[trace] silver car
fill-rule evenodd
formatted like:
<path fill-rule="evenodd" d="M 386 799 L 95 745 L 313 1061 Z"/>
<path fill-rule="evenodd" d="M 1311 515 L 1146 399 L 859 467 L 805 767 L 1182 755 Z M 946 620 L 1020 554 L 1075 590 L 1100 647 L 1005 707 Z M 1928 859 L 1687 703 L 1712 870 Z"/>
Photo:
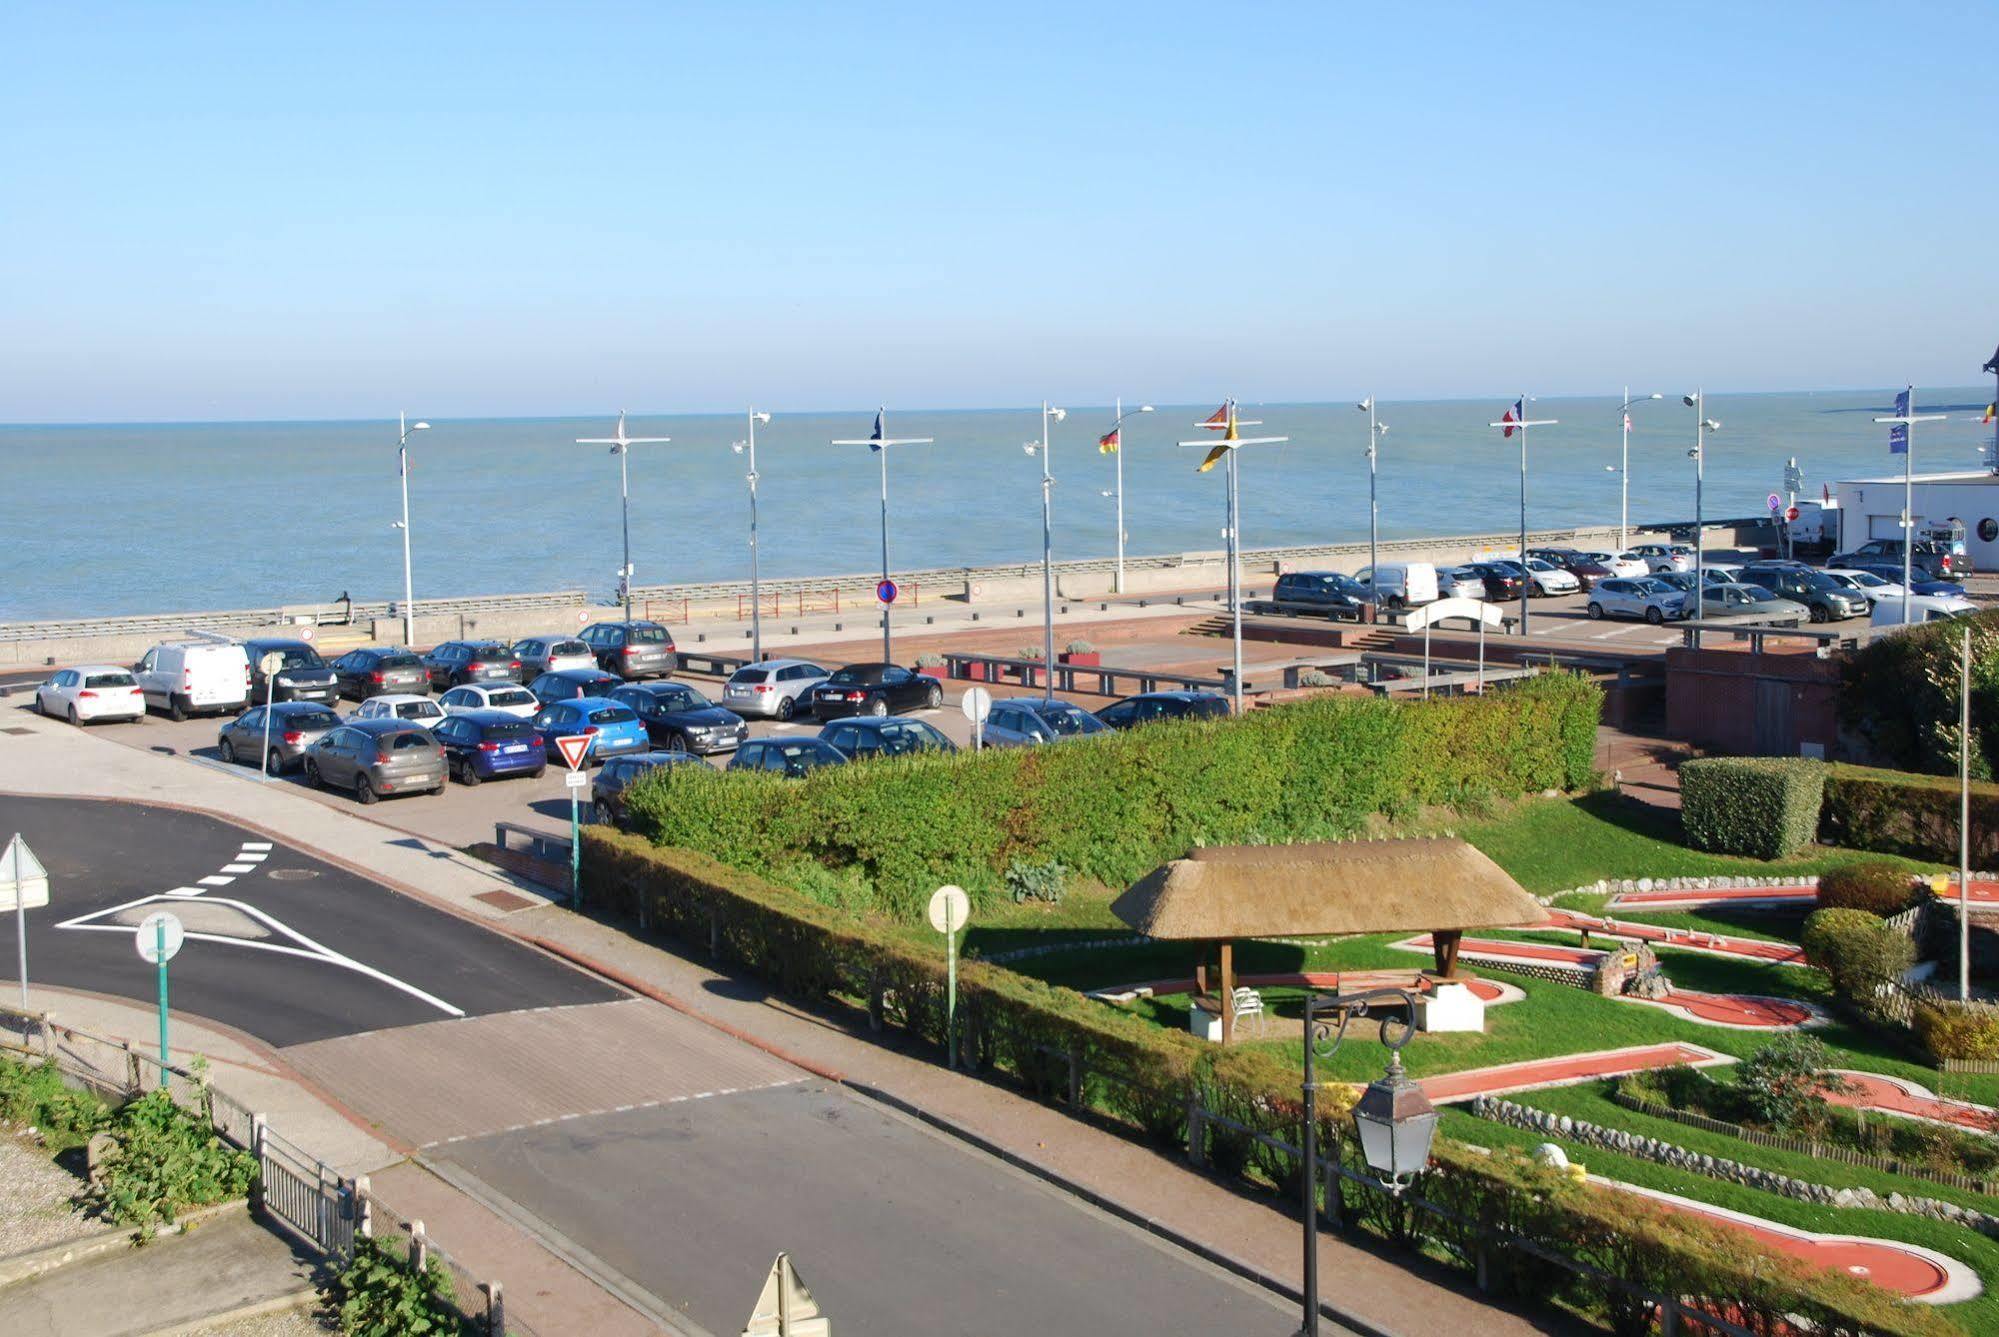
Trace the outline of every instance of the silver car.
<path fill-rule="evenodd" d="M 1782 598 L 1759 586 L 1734 583 L 1708 586 L 1703 592 L 1702 616 L 1705 621 L 1721 619 L 1795 626 L 1810 622 L 1810 610 L 1804 605 Z"/>
<path fill-rule="evenodd" d="M 361 804 L 373 804 L 381 796 L 419 792 L 442 793 L 448 780 L 444 750 L 428 730 L 396 718 L 349 721 L 325 733 L 306 748 L 303 763 L 306 781 L 314 787 L 352 788 Z"/>
<path fill-rule="evenodd" d="M 1587 616 L 1593 620 L 1608 617 L 1642 619 L 1655 625 L 1687 616 L 1687 595 L 1656 576 L 1635 578 L 1609 578 L 1598 581 L 1587 606 Z"/>
<path fill-rule="evenodd" d="M 981 730 L 981 743 L 990 746 L 1030 746 L 1108 732 L 1108 727 L 1087 710 L 1066 701 L 1022 697 L 994 702 Z"/>
<path fill-rule="evenodd" d="M 298 765 L 311 743 L 341 724 L 338 715 L 326 706 L 309 702 L 280 702 L 273 705 L 254 707 L 221 727 L 218 738 L 218 751 L 224 763 L 256 765 L 261 755 L 265 772 L 276 776 Z"/>
<path fill-rule="evenodd" d="M 520 682 L 529 683 L 542 674 L 573 668 L 588 669 L 597 667 L 597 658 L 590 645 L 574 636 L 535 636 L 519 640 L 511 647 L 513 657 L 520 661 Z"/>
<path fill-rule="evenodd" d="M 795 659 L 772 659 L 739 668 L 724 684 L 721 704 L 738 714 L 788 720 L 802 707 L 809 708 L 808 692 L 831 676 L 828 670 L 812 662 Z"/>

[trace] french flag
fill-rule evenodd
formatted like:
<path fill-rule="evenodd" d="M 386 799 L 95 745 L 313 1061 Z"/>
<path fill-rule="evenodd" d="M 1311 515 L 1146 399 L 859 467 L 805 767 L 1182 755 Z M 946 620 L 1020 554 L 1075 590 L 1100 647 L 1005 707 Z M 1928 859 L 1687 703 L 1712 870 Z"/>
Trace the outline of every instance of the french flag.
<path fill-rule="evenodd" d="M 1518 401 L 1502 415 L 1502 424 L 1516 424 L 1524 421 L 1524 398 Z M 1512 425 L 1506 425 L 1503 430 L 1503 439 L 1509 439 L 1514 434 L 1516 427 Z"/>
<path fill-rule="evenodd" d="M 871 451 L 878 452 L 883 448 L 881 444 L 885 438 L 884 417 L 885 409 L 879 409 L 869 439 L 871 443 Z"/>

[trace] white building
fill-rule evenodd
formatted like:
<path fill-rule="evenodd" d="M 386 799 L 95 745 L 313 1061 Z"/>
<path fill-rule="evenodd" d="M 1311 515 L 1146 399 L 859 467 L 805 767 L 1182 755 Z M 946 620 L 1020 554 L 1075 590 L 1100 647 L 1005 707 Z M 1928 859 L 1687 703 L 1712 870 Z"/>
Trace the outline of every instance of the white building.
<path fill-rule="evenodd" d="M 1916 474 L 1913 481 L 1912 512 L 1917 527 L 1953 519 L 1963 523 L 1967 550 L 1976 571 L 1999 570 L 1999 476 L 1983 471 Z M 1837 551 L 1850 551 L 1873 538 L 1901 538 L 1901 515 L 1904 503 L 1904 477 L 1899 474 L 1885 477 L 1843 480 L 1832 485 L 1841 520 Z"/>

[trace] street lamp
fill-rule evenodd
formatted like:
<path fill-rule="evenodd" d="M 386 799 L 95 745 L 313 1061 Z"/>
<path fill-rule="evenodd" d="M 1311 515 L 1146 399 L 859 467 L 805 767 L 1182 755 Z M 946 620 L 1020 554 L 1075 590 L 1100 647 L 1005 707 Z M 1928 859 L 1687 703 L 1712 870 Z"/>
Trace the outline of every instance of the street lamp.
<path fill-rule="evenodd" d="M 1124 519 L 1121 424 L 1128 415 L 1122 409 L 1122 402 L 1120 398 L 1115 401 L 1113 426 L 1099 440 L 1099 452 L 1114 455 L 1115 465 L 1114 491 L 1102 495 L 1115 498 L 1116 542 L 1116 559 L 1113 593 L 1122 594 L 1125 588 L 1125 549 L 1126 537 Z M 1153 406 L 1146 404 L 1133 409 L 1133 413 L 1150 413 L 1154 411 Z"/>
<path fill-rule="evenodd" d="M 402 531 L 404 578 L 404 598 L 402 606 L 404 630 L 403 644 L 406 648 L 413 644 L 413 597 L 410 532 L 409 491 L 408 485 L 409 463 L 407 449 L 410 433 L 430 429 L 427 420 L 408 425 L 405 413 L 399 413 L 399 471 L 401 483 L 402 520 L 394 526 Z"/>
<path fill-rule="evenodd" d="M 755 449 L 757 424 L 770 422 L 771 414 L 751 409 L 748 413 L 748 441 L 732 443 L 732 449 L 741 454 L 747 448 L 749 511 L 749 543 L 752 592 L 752 662 L 761 662 L 759 550 L 758 545 L 757 473 Z"/>
<path fill-rule="evenodd" d="M 1696 487 L 1695 491 L 1696 513 L 1693 537 L 1695 558 L 1694 614 L 1697 624 L 1704 611 L 1705 588 L 1704 565 L 1704 440 L 1707 433 L 1719 431 L 1721 423 L 1706 417 L 1704 405 L 1704 391 L 1699 390 L 1683 396 L 1683 405 L 1695 409 L 1697 421 L 1696 447 L 1689 453 L 1696 463 Z M 1697 625 L 1694 631 L 1694 649 L 1699 647 L 1700 633 Z"/>
<path fill-rule="evenodd" d="M 1529 632 L 1529 599 L 1533 585 L 1532 572 L 1528 566 L 1527 543 L 1527 493 L 1528 429 L 1533 426 L 1556 425 L 1560 420 L 1528 420 L 1525 415 L 1524 405 L 1528 397 L 1522 394 L 1513 406 L 1504 413 L 1501 420 L 1488 423 L 1489 427 L 1502 429 L 1503 438 L 1509 438 L 1518 430 L 1520 437 L 1520 502 L 1518 563 L 1520 571 L 1520 633 L 1524 638 Z"/>
<path fill-rule="evenodd" d="M 1351 1019 L 1368 1017 L 1381 1008 L 1380 1037 L 1391 1054 L 1384 1076 L 1368 1086 L 1352 1112 L 1364 1160 L 1382 1188 L 1398 1198 L 1427 1166 L 1438 1117 L 1430 1101 L 1403 1070 L 1399 1054 L 1415 1033 L 1415 999 L 1409 991 L 1398 988 L 1381 988 L 1347 994 L 1325 995 L 1308 991 L 1305 998 L 1302 1156 L 1304 1244 L 1303 1337 L 1316 1337 L 1319 1332 L 1318 1262 L 1317 1059 L 1329 1060 L 1338 1052 Z"/>
<path fill-rule="evenodd" d="M 617 422 L 616 435 L 611 438 L 576 438 L 577 444 L 607 444 L 610 448 L 610 453 L 620 458 L 621 517 L 623 537 L 623 560 L 619 583 L 625 621 L 632 621 L 632 600 L 631 583 L 633 572 L 630 549 L 629 517 L 628 466 L 629 447 L 636 444 L 667 443 L 671 438 L 632 438 L 626 435 L 626 412 L 621 410 Z"/>
<path fill-rule="evenodd" d="M 1053 482 L 1050 463 L 1050 419 L 1058 422 L 1066 419 L 1066 410 L 1043 401 L 1041 408 L 1042 433 L 1039 443 L 1025 443 L 1023 449 L 1030 456 L 1039 455 L 1042 467 L 1041 482 L 1043 525 L 1044 645 L 1043 673 L 1046 699 L 1052 699 L 1053 669 L 1055 662 L 1053 647 L 1052 513 L 1052 494 Z"/>
<path fill-rule="evenodd" d="M 1662 393 L 1655 393 L 1634 398 L 1626 385 L 1620 412 L 1622 423 L 1622 437 L 1621 460 L 1619 468 L 1621 496 L 1618 550 L 1622 552 L 1628 544 L 1628 493 L 1629 433 L 1631 429 L 1630 410 L 1633 405 L 1644 400 L 1662 400 Z"/>
<path fill-rule="evenodd" d="M 882 582 L 885 587 L 890 581 L 888 530 L 888 497 L 887 448 L 891 446 L 932 443 L 933 438 L 913 438 L 893 439 L 886 436 L 885 408 L 879 408 L 870 437 L 863 439 L 835 439 L 831 445 L 867 445 L 880 459 L 880 489 Z M 891 621 L 892 602 L 882 601 L 883 662 L 892 662 Z"/>
<path fill-rule="evenodd" d="M 1370 541 L 1369 592 L 1373 594 L 1378 564 L 1378 507 L 1376 486 L 1378 445 L 1380 437 L 1388 433 L 1388 425 L 1378 421 L 1375 402 L 1371 396 L 1356 404 L 1356 409 L 1368 413 L 1370 421 L 1370 436 L 1367 450 L 1370 488 Z"/>

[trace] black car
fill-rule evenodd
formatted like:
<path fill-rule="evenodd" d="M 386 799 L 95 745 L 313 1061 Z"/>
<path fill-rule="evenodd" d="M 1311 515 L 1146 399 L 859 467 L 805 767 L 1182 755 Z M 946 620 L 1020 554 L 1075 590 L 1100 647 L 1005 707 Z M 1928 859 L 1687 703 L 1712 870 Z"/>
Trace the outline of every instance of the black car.
<path fill-rule="evenodd" d="M 629 680 L 657 677 L 671 677 L 677 668 L 677 653 L 671 634 L 664 626 L 652 621 L 633 620 L 596 623 L 584 628 L 578 635 L 595 656 L 601 669 Z"/>
<path fill-rule="evenodd" d="M 619 686 L 609 692 L 609 698 L 631 707 L 645 726 L 651 743 L 667 749 L 705 755 L 735 749 L 747 738 L 747 724 L 741 715 L 715 705 L 693 688 L 673 681 Z"/>
<path fill-rule="evenodd" d="M 1278 575 L 1270 600 L 1253 602 L 1246 605 L 1252 612 L 1272 612 L 1289 615 L 1322 616 L 1337 620 L 1358 620 L 1363 606 L 1371 602 L 1370 591 L 1351 576 L 1336 572 L 1292 572 Z"/>
<path fill-rule="evenodd" d="M 955 753 L 958 747 L 938 729 L 923 720 L 872 718 L 842 719 L 822 729 L 818 738 L 851 761 L 886 756 L 902 756 L 928 752 Z"/>
<path fill-rule="evenodd" d="M 1483 582 L 1487 599 L 1499 600 L 1517 598 L 1520 592 L 1521 570 L 1515 566 L 1493 562 L 1471 563 L 1463 569 L 1470 571 Z"/>
<path fill-rule="evenodd" d="M 373 696 L 389 694 L 424 693 L 429 687 L 428 673 L 419 657 L 407 650 L 398 648 L 370 647 L 348 652 L 335 659 L 330 666 L 336 674 L 338 695 L 356 700 L 365 700 Z"/>
<path fill-rule="evenodd" d="M 1140 694 L 1126 698 L 1094 713 L 1102 723 L 1117 730 L 1162 720 L 1192 718 L 1200 719 L 1226 717 L 1230 712 L 1228 698 L 1216 694 L 1187 690 L 1175 690 Z"/>
<path fill-rule="evenodd" d="M 834 672 L 826 681 L 812 690 L 810 703 L 813 714 L 821 720 L 857 715 L 880 717 L 907 710 L 941 706 L 944 690 L 938 680 L 889 663 L 860 663 L 846 666 Z"/>
<path fill-rule="evenodd" d="M 594 815 L 597 821 L 623 827 L 629 818 L 624 802 L 625 791 L 636 781 L 654 769 L 663 766 L 704 765 L 699 758 L 684 752 L 652 751 L 608 759 L 592 778 L 591 791 Z"/>
<path fill-rule="evenodd" d="M 545 706 L 555 701 L 585 696 L 607 696 L 625 681 L 616 675 L 593 669 L 568 669 L 540 675 L 530 684 L 529 689 L 541 705 Z"/>
<path fill-rule="evenodd" d="M 844 764 L 848 759 L 845 753 L 818 737 L 789 737 L 754 740 L 740 747 L 727 766 L 728 771 L 752 770 L 798 778 L 821 766 Z"/>
<path fill-rule="evenodd" d="M 437 645 L 423 657 L 430 685 L 439 690 L 470 684 L 498 682 L 519 682 L 521 664 L 508 645 L 463 641 L 449 641 Z"/>
<path fill-rule="evenodd" d="M 307 642 L 295 639 L 257 638 L 243 642 L 249 665 L 252 704 L 264 704 L 270 701 L 305 701 L 325 703 L 335 700 L 340 695 L 338 675 Z M 263 659 L 274 652 L 282 658 L 282 665 L 276 674 L 274 684 L 267 680 L 261 666 Z"/>

